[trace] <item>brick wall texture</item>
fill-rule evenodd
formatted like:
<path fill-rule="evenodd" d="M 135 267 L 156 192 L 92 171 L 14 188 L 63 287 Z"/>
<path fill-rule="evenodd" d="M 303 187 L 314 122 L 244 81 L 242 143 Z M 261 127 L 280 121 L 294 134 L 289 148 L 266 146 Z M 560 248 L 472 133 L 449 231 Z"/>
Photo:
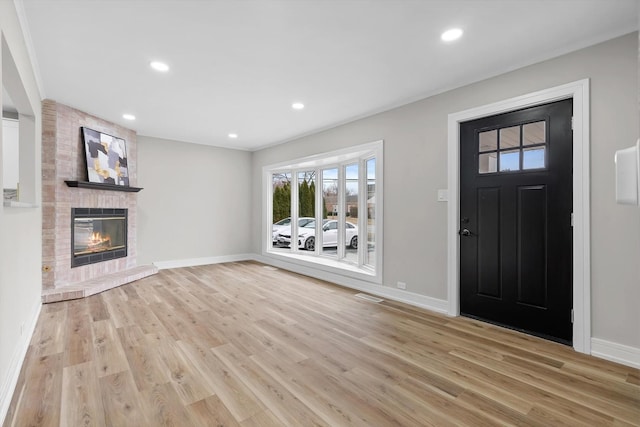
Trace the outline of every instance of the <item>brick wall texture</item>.
<path fill-rule="evenodd" d="M 83 126 L 124 139 L 127 145 L 128 168 L 131 187 L 137 185 L 136 167 L 137 161 L 136 132 L 51 100 L 44 100 L 42 107 L 43 122 L 42 129 L 42 189 L 43 220 L 42 224 L 43 246 L 43 291 L 57 288 L 94 279 L 106 274 L 116 273 L 136 266 L 136 220 L 137 194 L 133 193 L 67 187 L 65 180 L 87 181 L 87 177 L 81 128 Z M 71 207 L 90 208 L 128 208 L 128 257 L 80 267 L 71 268 Z"/>

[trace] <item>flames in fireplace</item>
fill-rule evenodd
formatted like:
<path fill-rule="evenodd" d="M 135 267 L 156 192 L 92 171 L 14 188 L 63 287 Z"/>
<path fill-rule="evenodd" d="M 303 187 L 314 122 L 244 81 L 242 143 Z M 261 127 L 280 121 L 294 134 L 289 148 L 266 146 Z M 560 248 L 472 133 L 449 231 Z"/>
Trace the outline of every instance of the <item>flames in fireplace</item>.
<path fill-rule="evenodd" d="M 78 254 L 100 252 L 106 250 L 112 249 L 111 241 L 111 237 L 107 234 L 103 234 L 99 232 L 93 232 L 89 238 L 86 244 L 86 249 Z"/>

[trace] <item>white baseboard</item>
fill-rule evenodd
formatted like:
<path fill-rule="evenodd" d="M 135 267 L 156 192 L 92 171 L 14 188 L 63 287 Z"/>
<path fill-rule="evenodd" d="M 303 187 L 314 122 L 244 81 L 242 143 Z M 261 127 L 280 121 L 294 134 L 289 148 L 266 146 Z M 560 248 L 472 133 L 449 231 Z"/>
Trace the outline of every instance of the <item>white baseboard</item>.
<path fill-rule="evenodd" d="M 633 347 L 596 338 L 591 338 L 591 354 L 594 356 L 635 368 L 640 369 L 640 348 Z"/>
<path fill-rule="evenodd" d="M 337 284 L 342 286 L 361 291 L 377 296 L 397 301 L 443 314 L 447 314 L 448 304 L 446 300 L 442 300 L 394 288 L 371 283 L 366 281 L 300 265 L 286 262 L 254 254 L 252 259 L 269 265 Z"/>
<path fill-rule="evenodd" d="M 386 287 L 361 280 L 309 267 L 277 260 L 256 254 L 238 254 L 223 256 L 152 262 L 159 269 L 178 268 L 221 263 L 253 260 L 294 272 L 334 283 L 381 297 L 397 301 L 447 315 L 448 304 L 446 300 L 442 300 L 390 287 Z"/>
<path fill-rule="evenodd" d="M 177 260 L 159 261 L 152 262 L 159 269 L 179 268 L 213 264 L 251 260 L 255 259 L 255 254 L 236 254 L 234 255 L 230 255 L 211 257 L 207 257 Z"/>
<path fill-rule="evenodd" d="M 23 363 L 39 317 L 42 305 L 38 298 L 38 303 L 32 311 L 32 314 L 25 326 L 25 330 L 19 342 L 11 359 L 9 368 L 7 372 L 7 376 L 0 389 L 0 425 L 3 425 L 12 400 L 13 395 L 15 391 Z"/>

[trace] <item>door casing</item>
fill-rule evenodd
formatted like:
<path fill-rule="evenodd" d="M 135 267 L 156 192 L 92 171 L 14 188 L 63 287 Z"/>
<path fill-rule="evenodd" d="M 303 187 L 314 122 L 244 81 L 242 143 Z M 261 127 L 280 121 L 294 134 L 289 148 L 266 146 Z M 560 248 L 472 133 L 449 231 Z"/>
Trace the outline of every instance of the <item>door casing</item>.
<path fill-rule="evenodd" d="M 448 283 L 448 316 L 460 316 L 460 296 L 459 277 L 460 265 L 458 228 L 460 222 L 459 201 L 459 131 L 460 123 L 466 121 L 569 98 L 573 98 L 573 238 L 573 347 L 577 352 L 591 354 L 591 316 L 590 269 L 590 221 L 589 134 L 589 78 L 455 113 L 449 114 L 448 119 L 448 183 L 449 199 L 447 213 L 447 229 L 448 251 L 447 257 Z"/>

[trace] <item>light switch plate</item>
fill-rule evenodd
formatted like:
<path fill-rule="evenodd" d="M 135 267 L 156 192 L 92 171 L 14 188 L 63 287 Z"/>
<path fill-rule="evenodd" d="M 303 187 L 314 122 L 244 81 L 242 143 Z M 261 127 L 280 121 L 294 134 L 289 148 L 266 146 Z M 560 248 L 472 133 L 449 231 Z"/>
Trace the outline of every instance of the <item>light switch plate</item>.
<path fill-rule="evenodd" d="M 437 201 L 442 202 L 447 202 L 448 200 L 448 190 L 446 189 L 441 189 L 437 190 Z"/>

